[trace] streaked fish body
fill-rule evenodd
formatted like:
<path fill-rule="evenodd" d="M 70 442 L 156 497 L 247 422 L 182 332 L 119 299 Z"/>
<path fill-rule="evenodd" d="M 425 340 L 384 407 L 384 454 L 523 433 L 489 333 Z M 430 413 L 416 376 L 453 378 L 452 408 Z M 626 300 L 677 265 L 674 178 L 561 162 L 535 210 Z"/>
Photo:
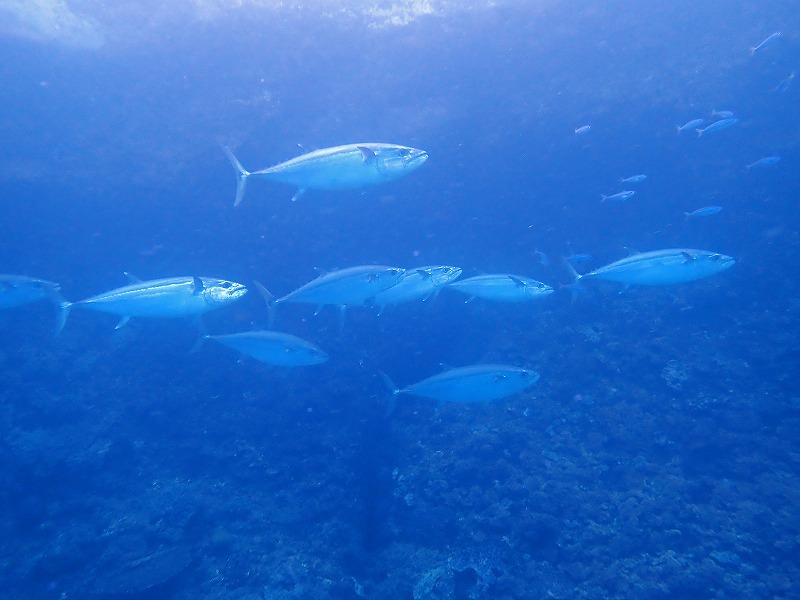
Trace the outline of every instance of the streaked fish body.
<path fill-rule="evenodd" d="M 447 287 L 471 296 L 467 302 L 476 297 L 492 301 L 507 302 L 522 302 L 537 299 L 551 294 L 553 290 L 549 285 L 527 277 L 505 274 L 485 274 L 453 282 Z"/>
<path fill-rule="evenodd" d="M 441 402 L 468 403 L 475 403 L 493 401 L 516 394 L 536 383 L 540 377 L 537 372 L 512 366 L 496 364 L 481 364 L 451 369 L 438 374 L 401 389 L 397 388 L 388 378 L 384 376 L 385 382 L 394 396 L 405 394 L 415 395 Z"/>
<path fill-rule="evenodd" d="M 745 171 L 749 171 L 754 168 L 759 168 L 776 165 L 781 159 L 781 156 L 767 156 L 756 161 L 750 164 L 745 166 Z"/>
<path fill-rule="evenodd" d="M 574 274 L 577 281 L 589 278 L 594 278 L 617 282 L 627 285 L 636 285 L 655 286 L 682 283 L 704 278 L 721 272 L 733 266 L 735 261 L 732 257 L 710 251 L 691 249 L 666 249 L 635 254 L 583 275 Z"/>
<path fill-rule="evenodd" d="M 677 126 L 677 133 L 680 133 L 684 131 L 690 130 L 694 130 L 702 125 L 706 120 L 702 118 L 698 118 L 689 121 L 681 126 Z"/>
<path fill-rule="evenodd" d="M 379 265 L 368 265 L 351 267 L 334 271 L 324 274 L 283 297 L 273 300 L 275 304 L 287 302 L 313 304 L 319 306 L 334 305 L 342 307 L 349 306 L 364 305 L 366 301 L 397 284 L 405 273 L 405 269 Z"/>
<path fill-rule="evenodd" d="M 632 190 L 627 190 L 616 193 L 612 195 L 601 195 L 601 201 L 603 202 L 607 201 L 616 202 L 623 202 L 628 200 L 634 196 L 636 192 Z"/>
<path fill-rule="evenodd" d="M 345 145 L 312 151 L 271 167 L 252 172 L 247 171 L 228 148 L 223 147 L 238 176 L 237 191 L 235 205 L 239 204 L 244 196 L 247 179 L 253 176 L 295 186 L 298 190 L 293 199 L 297 199 L 306 189 L 337 190 L 363 188 L 395 179 L 413 172 L 428 159 L 427 151 L 397 145 L 371 142 Z"/>
<path fill-rule="evenodd" d="M 733 118 L 727 118 L 715 122 L 702 129 L 698 128 L 696 130 L 698 137 L 702 136 L 704 134 L 711 133 L 725 129 L 737 124 L 739 119 Z"/>
<path fill-rule="evenodd" d="M 580 135 L 588 133 L 590 131 L 591 127 L 590 125 L 582 125 L 584 126 L 580 126 L 575 129 L 574 133 Z"/>
<path fill-rule="evenodd" d="M 291 334 L 269 331 L 258 330 L 224 335 L 204 335 L 202 339 L 209 339 L 234 349 L 261 362 L 272 365 L 289 367 L 317 365 L 328 361 L 328 355 L 314 344 Z"/>
<path fill-rule="evenodd" d="M 64 313 L 60 308 L 64 301 L 61 295 L 59 284 L 49 281 L 25 276 L 0 274 L 0 310 L 14 308 L 42 300 L 48 300 L 54 303 L 59 310 L 56 326 L 56 333 L 60 332 L 64 324 Z"/>
<path fill-rule="evenodd" d="M 387 306 L 420 299 L 426 299 L 445 286 L 457 279 L 462 274 L 462 269 L 458 267 L 438 265 L 440 266 L 427 266 L 407 270 L 395 285 L 374 295 L 373 302 L 381 311 Z"/>
<path fill-rule="evenodd" d="M 684 213 L 686 219 L 700 218 L 710 216 L 716 214 L 722 210 L 722 206 L 708 206 L 700 208 L 693 211 Z"/>
<path fill-rule="evenodd" d="M 83 308 L 119 315 L 121 319 L 116 328 L 121 328 L 131 317 L 168 318 L 198 316 L 215 309 L 223 307 L 243 297 L 248 290 L 243 284 L 215 278 L 191 276 L 142 281 L 128 274 L 131 284 L 73 303 L 66 302 L 61 305 L 65 312 L 74 307 Z"/>
<path fill-rule="evenodd" d="M 644 174 L 638 174 L 632 176 L 620 179 L 618 183 L 639 183 L 643 181 L 648 177 Z"/>
<path fill-rule="evenodd" d="M 534 253 L 538 261 L 542 266 L 546 267 L 550 265 L 550 261 L 546 253 L 535 248 Z"/>
<path fill-rule="evenodd" d="M 779 82 L 777 86 L 775 87 L 774 91 L 778 93 L 783 93 L 787 91 L 790 87 L 796 76 L 793 70 L 786 78 Z"/>
<path fill-rule="evenodd" d="M 768 46 L 778 39 L 781 35 L 781 32 L 776 32 L 771 34 L 760 43 L 756 46 L 750 48 L 750 53 L 752 57 L 757 51 L 762 49 Z"/>
<path fill-rule="evenodd" d="M 727 110 L 718 110 L 712 109 L 711 116 L 720 119 L 726 119 L 734 117 L 734 112 Z"/>

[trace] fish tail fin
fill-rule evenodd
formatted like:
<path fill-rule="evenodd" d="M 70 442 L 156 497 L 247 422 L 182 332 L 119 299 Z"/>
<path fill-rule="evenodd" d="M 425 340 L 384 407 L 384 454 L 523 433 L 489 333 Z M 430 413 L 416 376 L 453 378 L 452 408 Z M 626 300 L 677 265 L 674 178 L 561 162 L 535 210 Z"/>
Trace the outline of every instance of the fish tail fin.
<path fill-rule="evenodd" d="M 579 274 L 570 261 L 564 258 L 563 262 L 565 267 L 573 278 L 573 283 L 578 283 L 582 279 L 583 275 Z"/>
<path fill-rule="evenodd" d="M 601 202 L 605 202 L 605 200 L 609 197 L 606 195 L 601 195 Z"/>
<path fill-rule="evenodd" d="M 676 127 L 676 135 L 678 135 L 680 134 L 682 130 L 680 125 L 679 125 L 677 126 Z"/>
<path fill-rule="evenodd" d="M 221 146 L 236 171 L 238 176 L 236 195 L 234 206 L 238 206 L 243 199 L 245 192 L 247 178 L 251 173 L 244 169 L 239 161 L 230 149 L 226 146 Z"/>
<path fill-rule="evenodd" d="M 391 395 L 388 401 L 386 409 L 386 415 L 387 417 L 391 415 L 395 409 L 397 396 L 400 392 L 399 388 L 394 384 L 387 374 L 381 371 L 379 373 L 385 386 Z"/>
<path fill-rule="evenodd" d="M 69 315 L 72 304 L 71 303 L 62 299 L 59 303 L 59 308 L 57 316 L 56 325 L 56 329 L 55 333 L 56 335 L 60 334 L 63 330 L 66 324 L 67 319 Z"/>
<path fill-rule="evenodd" d="M 750 47 L 749 50 L 750 56 L 753 56 L 756 51 L 757 51 L 757 47 Z"/>
<path fill-rule="evenodd" d="M 209 334 L 203 333 L 201 330 L 200 334 L 192 347 L 189 352 L 191 354 L 197 353 L 201 348 L 203 346 L 203 342 L 210 337 Z"/>
<path fill-rule="evenodd" d="M 688 220 L 690 217 L 690 213 L 688 212 L 684 212 L 684 220 Z"/>
<path fill-rule="evenodd" d="M 253 282 L 256 288 L 259 292 L 267 305 L 268 317 L 268 328 L 272 329 L 275 321 L 276 313 L 276 298 L 265 286 L 258 281 L 254 280 Z"/>
<path fill-rule="evenodd" d="M 703 132 L 703 130 L 698 128 L 696 130 L 698 138 L 702 136 Z"/>

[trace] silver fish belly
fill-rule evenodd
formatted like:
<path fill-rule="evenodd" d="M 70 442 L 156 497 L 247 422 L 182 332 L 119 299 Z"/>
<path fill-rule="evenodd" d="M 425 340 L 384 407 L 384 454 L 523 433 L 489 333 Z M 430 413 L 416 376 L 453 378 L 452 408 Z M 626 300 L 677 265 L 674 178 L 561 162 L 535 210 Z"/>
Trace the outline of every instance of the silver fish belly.
<path fill-rule="evenodd" d="M 334 190 L 363 188 L 395 179 L 413 172 L 426 162 L 428 155 L 426 151 L 399 145 L 369 142 L 331 147 L 310 152 L 271 167 L 252 172 L 246 171 L 229 149 L 224 148 L 239 177 L 235 205 L 239 204 L 244 196 L 247 177 L 255 176 L 295 186 L 298 190 L 292 200 L 296 199 L 307 189 Z"/>
<path fill-rule="evenodd" d="M 595 278 L 622 283 L 628 285 L 640 285 L 653 286 L 683 283 L 711 276 L 730 268 L 736 262 L 732 257 L 710 251 L 690 249 L 667 249 L 636 254 L 580 276 L 576 279 Z"/>
<path fill-rule="evenodd" d="M 63 307 L 67 310 L 73 307 L 80 307 L 118 315 L 123 318 L 116 328 L 122 327 L 131 317 L 185 317 L 196 316 L 227 305 L 243 297 L 248 290 L 243 284 L 215 278 L 193 276 L 170 278 L 146 281 L 135 280 L 132 284 L 97 295 L 75 303 L 64 303 Z"/>
<path fill-rule="evenodd" d="M 521 302 L 533 300 L 550 294 L 554 291 L 550 286 L 541 282 L 527 277 L 505 274 L 487 274 L 469 278 L 452 283 L 447 287 L 471 296 L 467 301 L 475 297 L 493 301 L 508 302 Z"/>
<path fill-rule="evenodd" d="M 207 335 L 202 338 L 212 340 L 236 350 L 261 362 L 273 365 L 288 367 L 317 365 L 328 361 L 328 355 L 315 345 L 294 335 L 271 331 L 250 331 L 240 333 L 221 335 Z"/>

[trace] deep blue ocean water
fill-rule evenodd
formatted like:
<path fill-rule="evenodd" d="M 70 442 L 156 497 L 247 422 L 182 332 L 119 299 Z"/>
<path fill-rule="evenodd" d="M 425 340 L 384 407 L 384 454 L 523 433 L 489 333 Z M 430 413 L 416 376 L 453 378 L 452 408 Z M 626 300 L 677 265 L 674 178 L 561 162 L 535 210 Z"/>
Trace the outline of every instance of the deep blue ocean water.
<path fill-rule="evenodd" d="M 215 0 L 176 3 L 42 2 L 0 2 L 0 219 L 0 272 L 57 281 L 66 299 L 77 300 L 127 284 L 123 271 L 145 279 L 190 275 L 224 277 L 252 287 L 244 300 L 202 317 L 203 331 L 225 333 L 267 327 L 267 307 L 250 283 L 256 279 L 281 296 L 328 270 L 358 265 L 458 265 L 466 276 L 496 272 L 526 274 L 556 288 L 550 297 L 522 305 L 470 301 L 452 291 L 377 313 L 369 307 L 348 309 L 343 326 L 333 307 L 281 306 L 274 327 L 313 341 L 330 354 L 328 363 L 285 372 L 209 343 L 193 353 L 198 326 L 180 319 L 135 319 L 117 331 L 115 316 L 75 309 L 60 336 L 53 337 L 54 307 L 45 301 L 0 312 L 0 596 L 7 598 L 337 599 L 602 598 L 800 598 L 800 417 L 798 252 L 800 169 L 800 11 L 799 2 L 670 2 L 667 7 L 629 1 L 276 3 Z M 242 204 L 234 209 L 235 175 L 219 145 L 230 145 L 249 170 L 276 164 L 310 149 L 371 140 L 427 149 L 429 161 L 408 177 L 366 190 L 308 192 L 294 203 L 292 187 L 254 179 Z M 576 291 L 561 256 L 591 254 L 577 269 L 587 272 L 634 252 L 678 247 L 714 250 L 737 258 L 731 270 L 688 284 L 641 288 L 591 280 Z M 490 362 L 530 367 L 542 375 L 536 387 L 494 403 L 461 405 L 404 396 L 388 418 L 382 371 L 403 387 L 451 367 Z M 699 116 L 712 123 L 711 110 L 733 110 L 737 125 L 698 137 L 675 127 Z M 710 204 L 723 207 L 719 214 L 686 220 L 684 213 Z M 599 200 L 625 188 L 638 192 L 624 204 Z M 765 155 L 782 157 L 776 165 L 744 170 Z M 778 30 L 781 37 L 750 55 L 749 49 Z M 617 183 L 640 172 L 648 176 L 642 184 Z"/>

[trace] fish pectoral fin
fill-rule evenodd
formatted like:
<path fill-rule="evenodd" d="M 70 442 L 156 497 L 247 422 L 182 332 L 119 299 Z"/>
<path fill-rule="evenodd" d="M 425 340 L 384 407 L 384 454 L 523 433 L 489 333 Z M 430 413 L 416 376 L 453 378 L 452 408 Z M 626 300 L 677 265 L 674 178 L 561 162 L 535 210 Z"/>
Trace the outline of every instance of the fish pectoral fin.
<path fill-rule="evenodd" d="M 142 281 L 142 280 L 136 276 L 129 272 L 124 272 L 125 277 L 126 276 L 130 283 L 134 284 L 143 282 Z"/>
<path fill-rule="evenodd" d="M 416 269 L 416 273 L 420 275 L 424 280 L 431 278 L 432 276 L 431 272 L 423 269 Z"/>
<path fill-rule="evenodd" d="M 201 278 L 197 276 L 193 276 L 192 279 L 193 295 L 197 295 L 201 294 L 204 288 L 203 282 Z"/>
<path fill-rule="evenodd" d="M 362 146 L 357 147 L 361 153 L 363 162 L 367 162 L 371 159 L 376 158 L 376 153 L 368 147 Z"/>
<path fill-rule="evenodd" d="M 296 193 L 295 193 L 291 199 L 292 202 L 294 202 L 300 198 L 305 192 L 307 188 L 299 188 Z"/>
<path fill-rule="evenodd" d="M 696 256 L 693 255 L 687 252 L 681 252 L 681 254 L 684 260 L 683 259 L 683 264 L 687 264 L 688 263 L 696 260 Z"/>
<path fill-rule="evenodd" d="M 115 330 L 118 330 L 127 324 L 131 318 L 131 316 L 125 315 L 127 316 L 123 316 L 115 327 Z"/>
<path fill-rule="evenodd" d="M 525 282 L 516 277 L 512 276 L 509 276 L 509 279 L 518 287 L 522 287 L 522 288 L 526 287 L 526 286 Z"/>

